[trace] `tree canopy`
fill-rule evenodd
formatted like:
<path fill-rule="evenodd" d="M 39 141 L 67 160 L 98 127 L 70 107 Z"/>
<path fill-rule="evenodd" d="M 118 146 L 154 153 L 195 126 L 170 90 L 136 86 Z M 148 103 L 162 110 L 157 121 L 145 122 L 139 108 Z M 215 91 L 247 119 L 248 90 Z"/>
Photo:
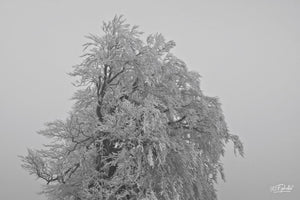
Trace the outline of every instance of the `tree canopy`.
<path fill-rule="evenodd" d="M 168 41 L 160 34 L 154 34 L 147 37 L 146 42 L 141 39 L 143 33 L 139 31 L 137 26 L 130 26 L 122 16 L 116 16 L 113 20 L 102 24 L 103 35 L 87 35 L 89 42 L 84 45 L 84 53 L 81 64 L 74 66 L 73 72 L 69 74 L 77 78 L 74 84 L 78 89 L 73 96 L 74 104 L 67 120 L 57 120 L 46 124 L 46 128 L 37 133 L 52 139 L 52 143 L 46 144 L 44 149 L 38 150 L 28 150 L 27 156 L 22 156 L 22 166 L 30 173 L 46 181 L 42 193 L 46 194 L 50 199 L 71 200 L 123 200 L 127 199 L 158 200 L 211 200 L 217 198 L 214 184 L 219 173 L 224 180 L 223 166 L 219 158 L 224 155 L 226 142 L 232 141 L 234 145 L 234 150 L 243 156 L 243 145 L 237 136 L 229 133 L 218 99 L 204 95 L 200 88 L 200 75 L 196 72 L 188 70 L 185 63 L 169 52 L 176 44 L 172 41 Z"/>

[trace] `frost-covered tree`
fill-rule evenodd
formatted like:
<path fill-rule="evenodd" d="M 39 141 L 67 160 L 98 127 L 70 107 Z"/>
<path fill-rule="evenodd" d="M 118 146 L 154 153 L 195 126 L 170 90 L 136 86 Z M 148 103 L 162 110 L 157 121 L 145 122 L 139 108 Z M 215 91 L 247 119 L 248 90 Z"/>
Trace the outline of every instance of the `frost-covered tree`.
<path fill-rule="evenodd" d="M 122 17 L 117 16 L 111 21 L 103 24 L 103 36 L 91 35 L 87 36 L 89 42 L 85 44 L 83 59 L 82 63 L 74 67 L 74 71 L 69 75 L 77 77 L 75 84 L 78 88 L 73 98 L 75 103 L 68 118 L 63 121 L 59 120 L 45 124 L 46 128 L 38 133 L 52 139 L 51 143 L 41 150 L 28 150 L 28 156 L 22 156 L 22 166 L 30 173 L 46 181 L 42 193 L 46 194 L 50 199 L 69 200 L 209 200 L 216 199 L 216 192 L 213 186 L 219 173 L 224 180 L 223 167 L 219 157 L 224 156 L 224 147 L 227 142 L 232 141 L 235 149 L 243 156 L 243 146 L 238 137 L 229 133 L 218 100 L 204 95 L 200 88 L 200 75 L 187 69 L 185 63 L 169 52 L 176 44 L 172 41 L 166 41 L 161 34 L 150 35 L 144 42 L 137 26 L 129 26 Z"/>

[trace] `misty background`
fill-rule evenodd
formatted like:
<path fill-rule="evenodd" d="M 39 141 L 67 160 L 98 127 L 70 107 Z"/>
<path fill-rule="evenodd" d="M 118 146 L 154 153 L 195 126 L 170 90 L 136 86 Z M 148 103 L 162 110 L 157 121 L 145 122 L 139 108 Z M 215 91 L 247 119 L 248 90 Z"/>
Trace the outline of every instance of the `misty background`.
<path fill-rule="evenodd" d="M 0 146 L 0 199 L 7 200 L 25 199 L 30 200 L 44 200 L 45 198 L 36 194 L 40 189 L 42 181 L 38 181 L 20 167 L 21 162 L 17 155 L 26 155 L 26 148 L 40 148 L 49 141 L 35 133 L 43 127 L 43 123 L 58 119 L 65 119 L 72 106 L 70 99 L 75 89 L 70 83 L 75 80 L 66 74 L 72 71 L 72 66 L 81 63 L 82 46 L 87 40 L 84 36 L 90 33 L 101 34 L 102 21 L 109 21 L 117 14 L 123 14 L 130 25 L 139 25 L 146 35 L 158 32 L 163 34 L 167 40 L 173 40 L 178 44 L 172 52 L 186 63 L 190 69 L 197 71 L 202 75 L 201 87 L 206 95 L 219 97 L 230 132 L 239 135 L 245 146 L 245 159 L 234 155 L 232 144 L 228 144 L 224 160 L 226 182 L 219 180 L 217 186 L 219 200 L 232 200 L 275 199 L 294 200 L 300 198 L 300 162 L 299 158 L 300 148 L 300 74 L 300 0 L 284 0 L 214 1 L 210 0 L 160 1 L 156 0 L 148 1 L 135 0 L 125 1 L 117 1 L 87 0 L 83 1 L 59 0 L 0 0 Z M 293 191 L 289 193 L 274 194 L 270 193 L 270 187 L 281 183 L 294 185 Z"/>

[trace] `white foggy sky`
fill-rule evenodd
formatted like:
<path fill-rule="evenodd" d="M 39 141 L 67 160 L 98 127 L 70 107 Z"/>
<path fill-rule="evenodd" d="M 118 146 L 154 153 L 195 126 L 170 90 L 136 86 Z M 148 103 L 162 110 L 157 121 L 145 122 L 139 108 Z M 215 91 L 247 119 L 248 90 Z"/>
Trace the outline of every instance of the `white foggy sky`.
<path fill-rule="evenodd" d="M 1 162 L 0 169 L 0 199 L 14 200 L 21 199 L 36 200 L 44 198 L 35 194 L 40 190 L 39 182 L 22 170 L 17 155 L 25 155 L 27 147 L 40 148 L 47 140 L 37 135 L 36 131 L 43 128 L 43 123 L 57 119 L 64 119 L 71 106 L 70 98 L 74 91 L 72 80 L 66 73 L 72 70 L 71 66 L 79 63 L 83 43 L 87 41 L 83 36 L 89 33 L 100 34 L 101 22 L 112 19 L 115 14 L 124 14 L 130 24 L 137 25 L 147 34 L 161 32 L 168 40 L 174 40 L 177 44 L 173 53 L 187 63 L 190 69 L 198 71 L 202 76 L 202 88 L 206 94 L 220 97 L 226 119 L 231 132 L 240 136 L 245 146 L 245 158 L 235 157 L 230 143 L 224 159 L 225 173 L 227 182 L 217 185 L 219 199 L 224 200 L 241 199 L 245 200 L 262 199 L 295 199 L 300 197 L 300 174 L 299 148 L 300 82 L 299 68 L 300 60 L 300 1 L 288 0 L 214 1 L 210 0 L 180 1 L 143 1 L 139 0 L 115 1 L 87 0 L 83 1 L 59 0 L 0 0 L 0 57 L 1 61 L 0 74 L 0 132 L 1 136 L 0 153 Z M 287 194 L 270 195 L 269 187 L 280 183 L 295 185 L 294 191 Z"/>

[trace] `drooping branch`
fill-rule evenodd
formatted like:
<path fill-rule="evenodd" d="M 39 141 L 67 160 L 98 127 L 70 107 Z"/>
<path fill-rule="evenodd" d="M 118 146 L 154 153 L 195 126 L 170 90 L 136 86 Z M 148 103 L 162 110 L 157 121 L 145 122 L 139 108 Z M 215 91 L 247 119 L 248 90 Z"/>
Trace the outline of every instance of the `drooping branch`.
<path fill-rule="evenodd" d="M 53 182 L 57 181 L 61 183 L 65 183 L 65 178 L 67 175 L 69 179 L 77 170 L 80 166 L 79 162 L 74 164 L 73 166 L 69 168 L 64 172 L 59 175 L 60 174 L 52 174 L 50 173 L 46 163 L 41 157 L 32 151 L 30 150 L 28 156 L 24 157 L 22 157 L 22 159 L 24 163 L 22 166 L 24 168 L 30 170 L 32 174 L 34 174 L 39 178 L 45 180 L 47 185 L 48 185 Z"/>
<path fill-rule="evenodd" d="M 44 160 L 35 152 L 31 150 L 28 150 L 28 155 L 25 157 L 21 157 L 23 162 L 22 166 L 23 168 L 28 170 L 31 174 L 35 174 L 38 178 L 45 180 L 47 184 L 52 183 L 50 182 L 58 181 L 60 180 L 60 176 L 51 174 L 48 172 L 49 170 Z"/>

